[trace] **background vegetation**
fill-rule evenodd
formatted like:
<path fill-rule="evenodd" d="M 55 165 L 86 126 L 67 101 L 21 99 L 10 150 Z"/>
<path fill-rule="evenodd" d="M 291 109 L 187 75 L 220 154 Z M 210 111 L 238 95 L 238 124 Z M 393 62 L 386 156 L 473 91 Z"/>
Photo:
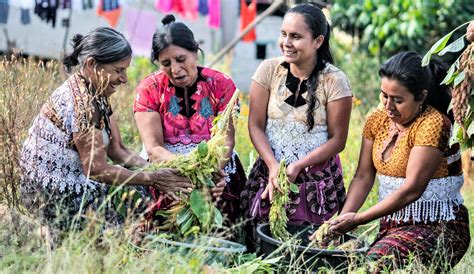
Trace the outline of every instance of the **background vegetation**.
<path fill-rule="evenodd" d="M 85 231 L 68 233 L 60 245 L 39 236 L 38 225 L 35 221 L 9 208 L 19 208 L 17 188 L 19 180 L 18 157 L 21 146 L 32 120 L 49 94 L 65 80 L 66 76 L 56 63 L 40 63 L 30 60 L 3 60 L 0 64 L 0 270 L 4 273 L 33 272 L 41 273 L 62 272 L 106 273 L 125 272 L 133 273 L 140 272 L 161 272 L 249 273 L 257 269 L 268 270 L 269 263 L 256 258 L 252 254 L 237 258 L 226 264 L 210 264 L 205 254 L 199 252 L 185 253 L 160 246 L 146 246 L 141 250 L 131 245 L 127 231 L 98 231 L 96 226 L 90 226 Z M 406 0 L 386 1 L 369 0 L 365 1 L 335 1 L 331 14 L 334 25 L 353 36 L 347 43 L 337 31 L 332 45 L 337 65 L 343 69 L 349 78 L 354 95 L 353 108 L 347 145 L 341 156 L 346 184 L 350 182 L 357 166 L 363 124 L 367 114 L 378 105 L 379 78 L 377 72 L 380 60 L 396 51 L 407 49 L 416 50 L 423 54 L 432 43 L 474 14 L 472 5 L 467 5 L 468 1 L 412 1 Z M 119 121 L 122 137 L 127 144 L 137 151 L 142 148 L 132 111 L 132 104 L 137 83 L 155 69 L 146 58 L 135 58 L 128 72 L 129 82 L 112 97 L 112 104 Z M 241 98 L 241 114 L 237 123 L 236 148 L 246 169 L 250 168 L 256 156 L 249 139 L 247 130 L 248 98 L 245 94 Z M 459 273 L 469 273 L 474 266 L 474 250 L 472 242 L 467 254 L 453 271 Z M 465 186 L 463 193 L 472 221 L 474 217 L 474 187 Z M 371 206 L 377 201 L 376 187 L 369 196 L 364 208 Z M 430 270 L 415 263 L 406 271 L 425 272 Z M 227 59 L 220 65 L 219 70 L 226 71 L 231 60 Z M 471 224 L 471 236 L 474 230 Z"/>
<path fill-rule="evenodd" d="M 373 56 L 377 56 L 381 60 L 401 50 L 413 50 L 424 52 L 435 42 L 440 38 L 440 34 L 445 34 L 465 22 L 473 19 L 474 11 L 474 6 L 470 0 L 432 0 L 428 1 L 412 0 L 359 0 L 355 1 L 335 0 L 331 12 L 331 17 L 334 25 L 350 35 L 355 39 L 357 50 L 367 52 Z"/>

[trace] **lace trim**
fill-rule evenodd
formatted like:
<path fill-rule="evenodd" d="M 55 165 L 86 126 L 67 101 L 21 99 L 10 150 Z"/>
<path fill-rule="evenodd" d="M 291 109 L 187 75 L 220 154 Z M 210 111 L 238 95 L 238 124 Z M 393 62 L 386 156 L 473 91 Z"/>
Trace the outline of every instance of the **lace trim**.
<path fill-rule="evenodd" d="M 35 121 L 33 126 L 30 130 L 30 134 L 23 147 L 20 164 L 23 172 L 23 180 L 31 183 L 35 183 L 50 189 L 59 190 L 61 193 L 66 191 L 75 191 L 78 195 L 83 191 L 96 189 L 98 182 L 88 179 L 84 174 L 81 161 L 77 152 L 66 147 L 68 138 L 64 133 L 48 120 L 42 116 L 38 116 Z"/>
<path fill-rule="evenodd" d="M 383 217 L 389 220 L 394 220 L 398 222 L 402 221 L 406 222 L 411 219 L 417 222 L 449 221 L 455 219 L 454 210 L 453 208 L 462 204 L 463 200 L 460 190 L 463 184 L 463 175 L 431 179 L 425 190 L 419 199 L 402 209 L 390 215 Z M 382 201 L 394 191 L 400 188 L 405 181 L 405 178 L 388 176 L 379 174 L 378 178 L 380 182 L 379 191 L 379 201 Z"/>
<path fill-rule="evenodd" d="M 165 142 L 171 144 L 171 145 L 180 144 L 180 143 L 186 145 L 195 145 L 201 142 L 202 141 L 207 141 L 210 139 L 210 135 L 196 135 L 188 136 L 182 135 L 184 136 L 171 137 L 167 137 L 165 138 Z"/>
<path fill-rule="evenodd" d="M 461 159 L 461 153 L 459 149 L 458 149 L 456 153 L 456 154 L 448 156 L 447 159 L 447 164 L 449 165 Z"/>
<path fill-rule="evenodd" d="M 312 151 L 327 142 L 328 139 L 327 126 L 315 126 L 309 133 L 307 127 L 304 123 L 292 121 L 286 121 L 278 119 L 268 119 L 265 131 L 276 158 L 279 162 L 283 158 L 285 158 L 287 163 L 292 163 L 304 157 Z"/>

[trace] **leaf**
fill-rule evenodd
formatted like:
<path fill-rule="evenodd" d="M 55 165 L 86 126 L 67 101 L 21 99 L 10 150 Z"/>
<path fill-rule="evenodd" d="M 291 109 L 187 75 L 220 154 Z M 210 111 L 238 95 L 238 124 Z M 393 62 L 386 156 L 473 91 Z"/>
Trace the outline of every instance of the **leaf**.
<path fill-rule="evenodd" d="M 215 206 L 214 208 L 214 224 L 218 227 L 222 227 L 223 219 L 223 217 L 220 211 Z"/>
<path fill-rule="evenodd" d="M 193 190 L 190 196 L 190 205 L 193 212 L 196 216 L 201 224 L 205 225 L 209 223 L 210 214 L 208 204 L 202 194 L 199 190 Z"/>
<path fill-rule="evenodd" d="M 438 54 L 440 57 L 448 52 L 457 52 L 463 49 L 465 45 L 464 38 L 465 35 L 463 35 L 452 43 L 447 46 L 441 51 Z"/>
<path fill-rule="evenodd" d="M 168 211 L 167 213 L 167 210 L 158 210 L 155 214 L 155 216 L 161 216 L 167 218 L 171 215 Z"/>
<path fill-rule="evenodd" d="M 297 194 L 299 193 L 299 189 L 297 185 L 293 183 L 290 184 L 290 189 L 293 193 Z"/>
<path fill-rule="evenodd" d="M 474 122 L 471 121 L 471 122 L 467 130 L 467 133 L 469 139 L 473 134 L 474 136 Z"/>
<path fill-rule="evenodd" d="M 431 58 L 431 55 L 437 53 L 442 50 L 443 50 L 453 33 L 465 25 L 470 23 L 469 21 L 459 26 L 455 29 L 436 42 L 425 55 L 422 60 L 422 66 L 424 66 L 428 65 Z"/>
<path fill-rule="evenodd" d="M 456 70 L 456 63 L 455 63 L 453 64 L 452 64 L 448 71 L 446 76 L 440 84 L 440 85 L 444 84 L 448 85 L 449 83 L 453 81 L 453 76 Z"/>
<path fill-rule="evenodd" d="M 207 177 L 205 177 L 203 182 L 204 182 L 205 185 L 209 187 L 215 187 L 215 185 L 211 178 Z"/>
<path fill-rule="evenodd" d="M 208 146 L 206 142 L 205 141 L 201 141 L 198 146 L 198 153 L 201 158 L 203 158 L 207 155 L 208 151 Z"/>
<path fill-rule="evenodd" d="M 453 101 L 451 100 L 447 110 L 447 112 L 450 112 L 452 109 L 453 105 Z"/>
<path fill-rule="evenodd" d="M 177 214 L 176 218 L 176 222 L 178 225 L 179 226 L 186 221 L 191 217 L 192 217 L 192 212 L 190 208 L 189 207 L 185 207 Z"/>
<path fill-rule="evenodd" d="M 445 49 L 444 48 L 452 35 L 454 31 L 452 31 L 446 35 L 435 43 L 425 55 L 423 58 L 422 62 L 422 66 L 424 66 L 428 65 L 431 58 L 431 55 L 437 53 L 443 49 Z"/>
<path fill-rule="evenodd" d="M 459 73 L 454 80 L 454 85 L 452 86 L 456 86 L 462 82 L 465 78 L 465 71 L 463 71 Z"/>
<path fill-rule="evenodd" d="M 449 141 L 449 145 L 450 147 L 457 143 L 459 143 L 460 139 L 458 137 L 460 134 L 462 137 L 462 129 L 459 124 L 455 122 L 453 128 L 453 133 Z"/>
<path fill-rule="evenodd" d="M 180 228 L 181 234 L 185 234 L 191 227 L 195 218 L 192 215 L 192 217 L 186 220 L 186 222 L 181 225 L 180 224 Z"/>

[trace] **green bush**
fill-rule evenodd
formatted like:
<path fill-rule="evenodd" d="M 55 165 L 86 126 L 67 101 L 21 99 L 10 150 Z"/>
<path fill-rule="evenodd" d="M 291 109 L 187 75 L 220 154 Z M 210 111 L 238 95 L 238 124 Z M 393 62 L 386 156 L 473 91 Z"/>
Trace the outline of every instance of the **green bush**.
<path fill-rule="evenodd" d="M 474 9 L 473 1 L 465 0 L 395 0 L 391 1 L 385 0 L 363 0 L 354 1 L 336 0 L 331 10 L 333 25 L 359 40 L 359 49 L 368 52 L 373 56 L 377 56 L 381 59 L 403 50 L 413 50 L 424 53 L 443 33 L 447 33 L 462 23 L 473 19 Z"/>

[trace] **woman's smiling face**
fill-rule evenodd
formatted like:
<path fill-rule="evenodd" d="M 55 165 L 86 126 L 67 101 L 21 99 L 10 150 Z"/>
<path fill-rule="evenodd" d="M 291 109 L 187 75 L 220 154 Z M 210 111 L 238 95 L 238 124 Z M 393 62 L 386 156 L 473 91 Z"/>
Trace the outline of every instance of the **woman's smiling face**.
<path fill-rule="evenodd" d="M 321 36 L 314 38 L 312 33 L 305 21 L 304 16 L 296 13 L 290 13 L 285 16 L 281 27 L 279 41 L 279 46 L 282 51 L 284 59 L 288 63 L 293 63 L 297 65 L 309 62 L 314 63 L 316 56 L 317 49 L 320 47 L 324 38 Z"/>

